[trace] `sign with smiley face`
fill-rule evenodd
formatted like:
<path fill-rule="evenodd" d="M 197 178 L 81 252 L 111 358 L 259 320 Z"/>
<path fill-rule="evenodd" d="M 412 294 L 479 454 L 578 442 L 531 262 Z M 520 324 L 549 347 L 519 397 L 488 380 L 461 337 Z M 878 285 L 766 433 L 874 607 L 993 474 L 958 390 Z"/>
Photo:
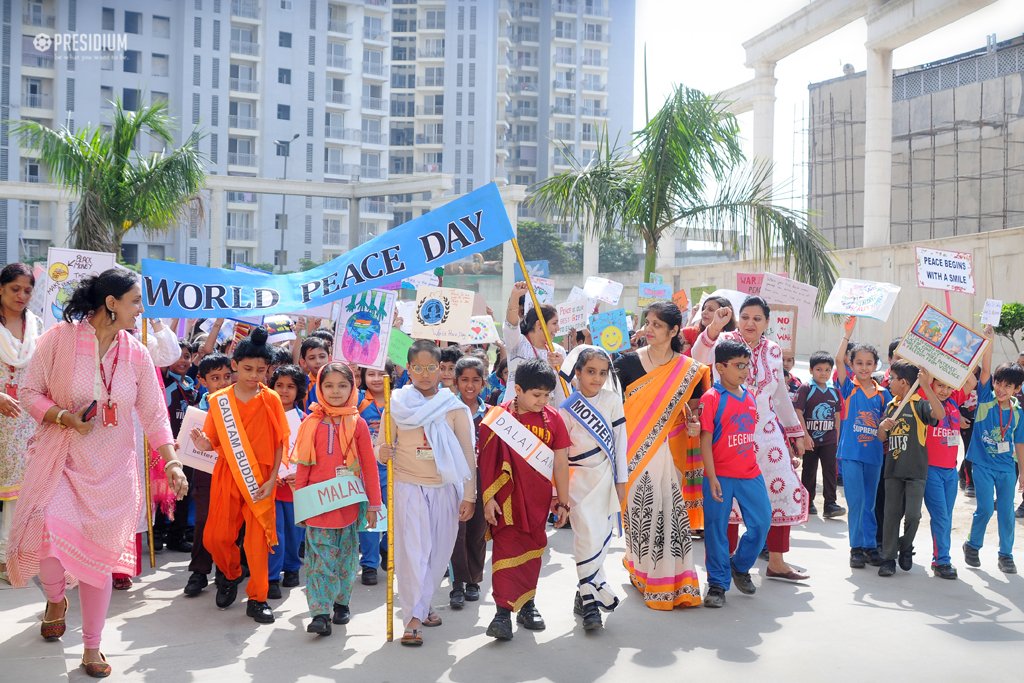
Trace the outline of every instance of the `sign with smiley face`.
<path fill-rule="evenodd" d="M 594 343 L 610 353 L 615 353 L 625 351 L 631 348 L 626 312 L 621 308 L 590 316 L 590 329 Z"/>

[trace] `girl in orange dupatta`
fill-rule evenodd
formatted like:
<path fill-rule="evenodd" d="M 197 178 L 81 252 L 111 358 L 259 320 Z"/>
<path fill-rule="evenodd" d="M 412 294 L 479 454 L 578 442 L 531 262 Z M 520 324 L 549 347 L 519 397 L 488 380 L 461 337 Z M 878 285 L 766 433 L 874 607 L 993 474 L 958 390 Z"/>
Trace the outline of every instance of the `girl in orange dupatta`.
<path fill-rule="evenodd" d="M 685 507 L 680 473 L 686 466 L 692 438 L 687 427 L 688 403 L 694 402 L 709 384 L 709 368 L 680 354 L 681 346 L 678 335 L 683 316 L 675 303 L 657 302 L 648 309 L 645 330 L 647 345 L 638 352 L 623 354 L 616 362 L 616 370 L 624 387 L 625 413 L 629 432 L 628 449 L 629 454 L 627 491 L 623 506 L 623 519 L 627 542 L 624 562 L 633 584 L 642 594 L 646 605 L 652 609 L 669 610 L 679 606 L 688 607 L 702 604 L 698 578 L 694 566 L 689 516 Z"/>

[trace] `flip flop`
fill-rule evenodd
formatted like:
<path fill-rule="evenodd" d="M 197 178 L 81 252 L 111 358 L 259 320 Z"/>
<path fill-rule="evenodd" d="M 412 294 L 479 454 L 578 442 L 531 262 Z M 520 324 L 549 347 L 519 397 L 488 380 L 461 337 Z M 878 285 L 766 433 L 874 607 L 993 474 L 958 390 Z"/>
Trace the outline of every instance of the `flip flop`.
<path fill-rule="evenodd" d="M 423 645 L 423 640 L 419 629 L 406 629 L 404 632 L 400 642 L 403 646 L 417 647 Z"/>
<path fill-rule="evenodd" d="M 436 627 L 442 625 L 442 620 L 440 616 L 433 612 L 430 612 L 427 618 L 421 622 L 424 627 Z"/>

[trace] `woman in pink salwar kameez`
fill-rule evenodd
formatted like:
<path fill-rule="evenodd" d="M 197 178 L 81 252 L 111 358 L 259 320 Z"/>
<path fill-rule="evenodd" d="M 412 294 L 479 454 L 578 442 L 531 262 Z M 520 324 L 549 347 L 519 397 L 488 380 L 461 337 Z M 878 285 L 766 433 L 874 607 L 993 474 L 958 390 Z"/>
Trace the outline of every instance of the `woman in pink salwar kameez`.
<path fill-rule="evenodd" d="M 136 558 L 135 533 L 143 498 L 136 458 L 133 412 L 137 414 L 151 442 L 165 460 L 169 483 L 179 498 L 188 486 L 175 454 L 168 416 L 148 349 L 129 333 L 143 311 L 141 292 L 135 275 L 123 269 L 112 269 L 81 282 L 64 311 L 65 321 L 40 337 L 23 388 L 23 405 L 41 426 L 29 442 L 26 471 L 9 543 L 8 570 L 12 584 L 22 586 L 38 574 L 48 601 L 41 630 L 44 639 L 55 640 L 64 634 L 67 605 L 65 594 L 66 577 L 79 581 L 84 649 L 83 666 L 91 677 L 105 677 L 111 670 L 98 648 L 111 594 L 111 573 L 134 573 Z M 95 402 L 95 416 L 89 421 L 82 420 L 84 412 Z"/>

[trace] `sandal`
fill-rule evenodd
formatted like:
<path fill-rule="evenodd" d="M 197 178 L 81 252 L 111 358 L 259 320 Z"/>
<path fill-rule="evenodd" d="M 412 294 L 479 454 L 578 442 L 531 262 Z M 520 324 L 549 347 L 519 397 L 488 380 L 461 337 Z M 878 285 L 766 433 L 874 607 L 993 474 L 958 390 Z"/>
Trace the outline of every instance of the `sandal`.
<path fill-rule="evenodd" d="M 64 608 L 64 612 L 59 619 L 45 620 L 47 606 L 52 603 L 47 601 L 44 611 L 40 631 L 44 640 L 51 642 L 58 640 L 63 636 L 66 630 L 66 613 L 68 609 L 68 600 L 66 595 L 63 600 Z"/>
<path fill-rule="evenodd" d="M 427 618 L 421 622 L 424 627 L 436 627 L 441 625 L 442 621 L 441 617 L 434 612 L 430 612 Z"/>
<path fill-rule="evenodd" d="M 112 585 L 114 590 L 121 590 L 119 591 L 129 590 L 133 585 L 132 579 L 125 575 L 114 575 L 112 579 Z"/>
<path fill-rule="evenodd" d="M 81 668 L 84 668 L 88 676 L 95 678 L 104 678 L 110 676 L 111 672 L 111 668 L 104 655 L 100 652 L 101 662 L 91 662 L 87 663 L 83 660 L 81 663 Z"/>
<path fill-rule="evenodd" d="M 401 645 L 406 646 L 417 647 L 422 645 L 423 641 L 420 629 L 406 629 L 400 641 Z"/>

